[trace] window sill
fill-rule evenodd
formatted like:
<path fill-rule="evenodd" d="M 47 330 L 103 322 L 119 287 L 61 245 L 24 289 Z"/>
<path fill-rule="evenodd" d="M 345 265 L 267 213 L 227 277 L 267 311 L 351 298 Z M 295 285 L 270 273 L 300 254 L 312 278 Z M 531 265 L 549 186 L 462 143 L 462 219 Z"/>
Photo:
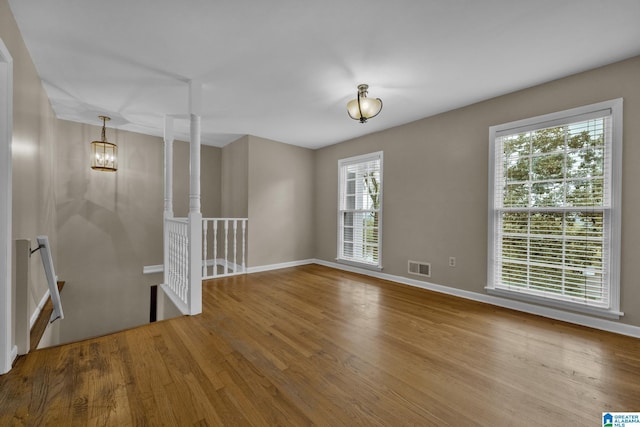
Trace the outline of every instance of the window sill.
<path fill-rule="evenodd" d="M 384 267 L 380 266 L 377 266 L 369 264 L 357 262 L 349 260 L 344 259 L 336 258 L 336 262 L 340 264 L 348 265 L 354 267 L 370 270 L 375 271 L 382 271 Z"/>
<path fill-rule="evenodd" d="M 610 319 L 619 320 L 625 313 L 616 310 L 583 305 L 566 301 L 555 300 L 543 297 L 528 294 L 521 292 L 485 287 L 488 294 L 500 297 L 546 306 L 553 308 L 606 318 Z"/>

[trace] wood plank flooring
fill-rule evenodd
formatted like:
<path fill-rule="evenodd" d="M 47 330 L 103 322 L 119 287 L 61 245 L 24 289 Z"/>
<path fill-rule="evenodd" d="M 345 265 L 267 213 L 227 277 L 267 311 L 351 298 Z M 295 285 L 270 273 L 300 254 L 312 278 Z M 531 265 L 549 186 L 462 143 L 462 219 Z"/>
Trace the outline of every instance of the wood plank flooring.
<path fill-rule="evenodd" d="M 598 426 L 603 411 L 640 411 L 640 340 L 606 333 L 315 265 L 213 280 L 203 285 L 203 315 L 177 318 L 86 341 L 36 351 L 18 359 L 13 370 L 0 378 L 0 425 L 147 425 L 214 426 L 225 425 L 426 426 Z"/>

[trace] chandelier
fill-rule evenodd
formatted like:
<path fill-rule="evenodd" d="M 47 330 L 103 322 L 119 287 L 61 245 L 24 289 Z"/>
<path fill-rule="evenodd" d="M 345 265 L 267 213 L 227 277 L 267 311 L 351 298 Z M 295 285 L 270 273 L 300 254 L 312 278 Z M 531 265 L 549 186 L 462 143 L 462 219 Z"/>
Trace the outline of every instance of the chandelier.
<path fill-rule="evenodd" d="M 101 141 L 91 141 L 91 168 L 95 170 L 113 172 L 117 171 L 117 147 L 115 144 L 111 143 L 106 140 L 106 121 L 110 121 L 110 117 L 104 116 L 98 116 L 103 122 L 101 137 Z"/>

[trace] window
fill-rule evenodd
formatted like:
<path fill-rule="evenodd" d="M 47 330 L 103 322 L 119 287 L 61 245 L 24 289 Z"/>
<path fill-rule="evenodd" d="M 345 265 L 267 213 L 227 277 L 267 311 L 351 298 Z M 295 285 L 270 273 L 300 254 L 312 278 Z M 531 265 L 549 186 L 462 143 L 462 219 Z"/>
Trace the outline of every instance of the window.
<path fill-rule="evenodd" d="M 364 267 L 381 269 L 382 203 L 382 174 L 383 152 L 378 152 L 370 154 L 339 160 L 338 245 L 338 261 L 349 263 Z"/>
<path fill-rule="evenodd" d="M 490 132 L 489 237 L 488 290 L 492 293 L 610 317 L 619 317 L 619 277 L 622 98 L 575 109 L 491 127 Z"/>

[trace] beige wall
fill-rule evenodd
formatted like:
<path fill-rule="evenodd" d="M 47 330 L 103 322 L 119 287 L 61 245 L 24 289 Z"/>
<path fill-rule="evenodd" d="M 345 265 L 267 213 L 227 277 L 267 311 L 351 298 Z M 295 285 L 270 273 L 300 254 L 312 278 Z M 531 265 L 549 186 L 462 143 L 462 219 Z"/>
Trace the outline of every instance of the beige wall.
<path fill-rule="evenodd" d="M 221 207 L 222 217 L 249 217 L 247 239 L 248 245 L 247 266 L 262 266 L 314 258 L 314 203 L 313 192 L 314 151 L 254 136 L 245 136 L 222 148 Z"/>
<path fill-rule="evenodd" d="M 160 138 L 107 129 L 107 139 L 117 144 L 119 151 L 119 170 L 115 173 L 94 171 L 89 168 L 89 142 L 99 138 L 101 127 L 60 120 L 57 144 L 57 153 L 59 166 L 57 181 L 58 250 L 59 254 L 58 275 L 67 282 L 62 294 L 65 317 L 60 326 L 60 341 L 67 342 L 127 328 L 149 322 L 149 286 L 160 282 L 159 275 L 142 275 L 142 266 L 162 263 L 163 153 Z"/>
<path fill-rule="evenodd" d="M 314 151 L 261 138 L 249 136 L 249 178 L 248 193 L 249 237 L 248 260 L 249 266 L 260 266 L 314 258 L 314 199 L 313 195 Z"/>
<path fill-rule="evenodd" d="M 47 97 L 6 0 L 0 0 L 0 36 L 13 58 L 13 118 L 12 161 L 13 165 L 12 188 L 13 195 L 12 212 L 13 219 L 12 232 L 12 239 L 31 239 L 33 247 L 37 246 L 36 236 L 41 234 L 48 235 L 51 244 L 54 264 L 57 258 L 57 241 L 55 223 L 55 210 L 53 180 L 54 175 L 52 158 L 56 121 Z M 39 255 L 34 255 L 30 260 L 31 287 L 29 291 L 29 314 L 33 313 L 46 291 L 47 285 Z M 16 309 L 14 300 L 14 319 Z M 15 288 L 12 293 L 15 298 Z"/>
<path fill-rule="evenodd" d="M 248 215 L 248 179 L 249 157 L 248 153 L 249 147 L 249 136 L 244 136 L 222 148 L 221 175 L 221 217 L 230 218 L 246 218 Z"/>
<path fill-rule="evenodd" d="M 640 246 L 640 195 L 635 187 L 640 180 L 640 143 L 640 56 L 632 59 L 500 97 L 357 139 L 318 150 L 316 154 L 315 186 L 317 258 L 333 262 L 336 254 L 337 165 L 338 159 L 380 150 L 384 151 L 383 250 L 384 273 L 416 278 L 407 274 L 407 259 L 432 263 L 432 275 L 429 282 L 483 294 L 486 282 L 487 242 L 488 132 L 489 126 L 620 97 L 624 98 L 623 216 L 621 306 L 626 315 L 620 321 L 640 327 L 640 287 L 636 285 L 640 272 L 640 264 L 635 260 Z M 457 257 L 457 268 L 448 267 L 448 256 Z"/>
<path fill-rule="evenodd" d="M 221 148 L 202 145 L 201 148 L 201 210 L 203 218 L 221 217 L 222 200 L 221 183 L 222 177 L 221 172 L 222 150 Z"/>
<path fill-rule="evenodd" d="M 60 325 L 60 341 L 66 342 L 107 333 L 147 323 L 149 318 L 150 285 L 162 283 L 161 274 L 142 275 L 143 266 L 162 264 L 163 170 L 163 143 L 161 138 L 107 128 L 107 139 L 117 144 L 119 151 L 119 170 L 115 173 L 93 171 L 88 166 L 89 142 L 100 137 L 100 127 L 59 120 L 57 156 L 60 166 L 58 170 L 57 206 L 59 245 L 59 258 L 58 275 L 67 282 L 63 292 L 65 318 Z M 201 152 L 202 208 L 203 216 L 220 214 L 220 148 L 203 146 Z M 189 144 L 177 140 L 174 144 L 174 216 L 186 216 L 188 211 L 189 159 Z"/>

